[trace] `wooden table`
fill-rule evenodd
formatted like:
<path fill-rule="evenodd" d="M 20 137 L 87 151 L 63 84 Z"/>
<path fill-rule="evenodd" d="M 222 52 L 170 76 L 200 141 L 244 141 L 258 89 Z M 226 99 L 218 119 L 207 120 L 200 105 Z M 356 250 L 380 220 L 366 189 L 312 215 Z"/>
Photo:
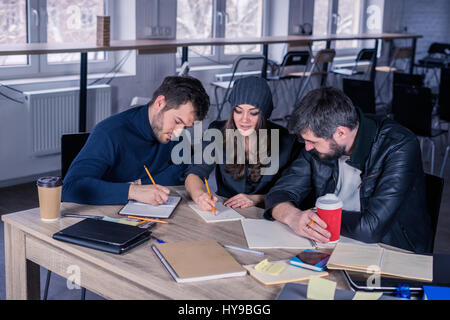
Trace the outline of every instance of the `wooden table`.
<path fill-rule="evenodd" d="M 108 51 L 137 50 L 139 54 L 166 53 L 175 53 L 178 47 L 182 47 L 182 63 L 188 60 L 188 48 L 191 46 L 204 46 L 262 44 L 265 61 L 262 74 L 265 79 L 266 75 L 268 58 L 268 44 L 275 44 L 285 43 L 293 45 L 304 45 L 305 43 L 317 41 L 326 41 L 326 47 L 331 48 L 331 42 L 337 41 L 354 40 L 375 40 L 375 49 L 378 49 L 378 41 L 391 41 L 397 39 L 412 39 L 412 51 L 410 67 L 410 73 L 412 73 L 414 64 L 416 43 L 417 39 L 422 37 L 422 35 L 401 33 L 381 33 L 377 34 L 328 35 L 317 36 L 313 35 L 268 36 L 260 37 L 232 38 L 177 39 L 169 40 L 112 40 L 109 46 L 99 46 L 89 43 L 59 43 L 55 44 L 43 43 L 11 44 L 7 44 L 0 45 L 0 55 L 44 54 L 65 53 L 80 53 L 80 71 L 79 116 L 79 132 L 86 132 L 87 104 L 87 81 L 88 65 L 87 52 Z M 377 61 L 375 57 L 371 70 L 375 70 Z M 375 72 L 371 72 L 372 80 L 375 76 Z"/>
<path fill-rule="evenodd" d="M 122 255 L 111 254 L 59 241 L 52 239 L 52 234 L 79 221 L 77 218 L 64 218 L 54 222 L 42 222 L 39 215 L 39 208 L 1 216 L 4 222 L 5 248 L 6 299 L 40 299 L 40 276 L 39 265 L 68 279 L 72 275 L 68 272 L 70 266 L 79 266 L 81 286 L 108 299 L 214 299 L 221 300 L 234 299 L 238 300 L 275 299 L 284 285 L 265 286 L 249 275 L 242 277 L 186 283 L 176 283 L 150 248 L 154 240 L 145 243 Z M 239 221 L 206 224 L 194 211 L 187 206 L 187 202 L 183 199 L 169 220 L 169 224 L 158 224 L 152 229 L 155 236 L 169 242 L 178 241 L 214 239 L 223 245 L 227 244 L 243 247 L 248 247 Z M 94 206 L 62 203 L 62 212 L 80 213 L 116 217 L 122 206 Z M 293 256 L 299 250 L 288 250 L 273 249 L 264 251 L 269 261 L 287 259 Z M 237 251 L 229 251 L 243 265 L 256 263 L 261 260 L 261 256 Z M 330 271 L 328 278 L 337 282 L 338 288 L 349 289 L 341 271 Z M 263 210 L 255 207 L 237 211 L 247 218 L 262 218 Z"/>

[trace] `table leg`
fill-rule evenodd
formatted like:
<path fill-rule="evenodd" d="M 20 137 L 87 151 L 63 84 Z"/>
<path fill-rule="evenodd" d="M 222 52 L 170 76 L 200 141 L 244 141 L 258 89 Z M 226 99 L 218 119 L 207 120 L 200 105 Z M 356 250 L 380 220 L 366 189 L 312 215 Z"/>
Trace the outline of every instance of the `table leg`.
<path fill-rule="evenodd" d="M 376 75 L 377 57 L 378 52 L 379 40 L 377 39 L 375 39 L 375 48 L 374 46 L 375 54 L 373 60 L 371 69 L 370 74 L 370 79 L 373 83 L 375 81 Z"/>
<path fill-rule="evenodd" d="M 4 224 L 5 260 L 6 294 L 6 299 L 23 300 L 27 299 L 34 300 L 40 300 L 40 270 L 38 265 L 26 259 L 25 244 L 25 234 L 19 230 L 7 223 Z"/>
<path fill-rule="evenodd" d="M 328 71 L 328 63 L 324 63 L 323 65 L 323 69 L 322 69 L 324 73 L 321 78 L 321 87 L 325 86 L 326 82 L 327 75 Z M 328 40 L 326 42 L 326 49 L 330 49 L 331 47 L 331 42 L 332 41 Z"/>
<path fill-rule="evenodd" d="M 409 73 L 412 74 L 413 74 L 414 69 L 415 57 L 416 49 L 417 39 L 415 38 L 413 38 L 412 41 L 411 57 L 410 64 L 410 68 Z"/>
<path fill-rule="evenodd" d="M 182 47 L 182 59 L 181 64 L 183 64 L 183 63 L 188 61 L 188 47 Z"/>
<path fill-rule="evenodd" d="M 80 81 L 79 104 L 79 132 L 86 132 L 87 109 L 87 56 L 87 52 L 81 52 L 80 71 Z"/>
<path fill-rule="evenodd" d="M 267 79 L 267 75 L 268 57 L 268 44 L 263 44 L 263 49 L 264 63 L 262 71 L 262 78 Z"/>

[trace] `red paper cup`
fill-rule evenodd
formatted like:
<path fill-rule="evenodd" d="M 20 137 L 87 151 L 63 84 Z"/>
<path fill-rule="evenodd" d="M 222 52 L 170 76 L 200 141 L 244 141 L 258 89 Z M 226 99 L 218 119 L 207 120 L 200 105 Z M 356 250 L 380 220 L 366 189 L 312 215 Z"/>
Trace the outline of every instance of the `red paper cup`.
<path fill-rule="evenodd" d="M 334 243 L 338 241 L 340 237 L 341 222 L 342 212 L 342 202 L 336 195 L 332 194 L 327 194 L 318 198 L 316 201 L 317 214 L 327 225 L 326 230 L 331 233 L 329 243 Z"/>

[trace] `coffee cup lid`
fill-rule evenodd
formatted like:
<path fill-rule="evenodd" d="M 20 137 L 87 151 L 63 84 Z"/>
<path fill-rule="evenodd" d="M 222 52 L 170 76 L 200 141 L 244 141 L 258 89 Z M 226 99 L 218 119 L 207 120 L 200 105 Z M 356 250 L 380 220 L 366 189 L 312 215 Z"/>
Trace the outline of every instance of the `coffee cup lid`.
<path fill-rule="evenodd" d="M 342 201 L 334 194 L 330 193 L 316 199 L 316 207 L 327 210 L 332 210 L 340 208 L 342 208 L 343 204 Z"/>
<path fill-rule="evenodd" d="M 63 183 L 62 179 L 60 177 L 54 176 L 45 176 L 47 177 L 42 177 L 37 180 L 37 186 L 41 187 L 45 187 L 49 188 L 61 186 Z"/>

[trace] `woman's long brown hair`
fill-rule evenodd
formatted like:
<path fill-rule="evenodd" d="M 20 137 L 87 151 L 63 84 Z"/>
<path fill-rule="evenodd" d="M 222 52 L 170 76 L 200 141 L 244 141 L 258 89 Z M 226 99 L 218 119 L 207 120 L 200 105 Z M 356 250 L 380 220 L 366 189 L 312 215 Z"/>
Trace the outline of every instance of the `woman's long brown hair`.
<path fill-rule="evenodd" d="M 235 138 L 233 142 L 234 150 L 234 159 L 233 164 L 225 164 L 225 171 L 231 174 L 234 180 L 240 180 L 244 177 L 245 173 L 245 168 L 246 164 L 237 164 L 237 142 Z M 257 159 L 256 164 L 248 164 L 250 171 L 249 178 L 250 182 L 257 183 L 261 178 L 261 167 L 266 166 L 261 163 L 260 154 L 261 153 L 257 152 Z M 227 140 L 226 142 L 227 137 L 226 130 L 228 129 L 237 130 L 233 117 L 235 109 L 233 109 L 222 130 L 224 140 L 222 145 L 226 146 Z M 267 129 L 267 122 L 260 111 L 258 122 L 255 128 L 257 138 L 256 145 L 259 149 L 260 138 L 259 133 L 259 129 Z M 270 156 L 271 145 L 270 132 L 267 132 L 267 156 Z M 246 152 L 246 159 L 248 159 L 248 156 Z"/>

